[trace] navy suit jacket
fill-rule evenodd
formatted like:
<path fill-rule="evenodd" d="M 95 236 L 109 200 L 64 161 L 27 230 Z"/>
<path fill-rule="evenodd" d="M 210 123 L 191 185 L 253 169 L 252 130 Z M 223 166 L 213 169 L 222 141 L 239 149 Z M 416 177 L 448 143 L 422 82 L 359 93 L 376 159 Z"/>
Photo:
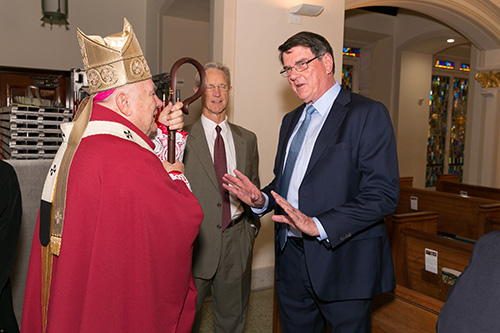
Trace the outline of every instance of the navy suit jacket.
<path fill-rule="evenodd" d="M 396 145 L 389 113 L 383 104 L 353 93 L 342 88 L 317 139 L 304 177 L 299 189 L 299 210 L 311 217 L 317 217 L 325 229 L 329 239 L 319 242 L 316 237 L 304 236 L 304 248 L 309 275 L 315 292 L 319 298 L 326 301 L 370 298 L 380 293 L 394 289 L 395 285 L 391 251 L 383 219 L 396 209 L 399 196 L 399 178 Z M 285 116 L 282 122 L 274 170 L 275 178 L 263 191 L 271 198 L 268 210 L 276 209 L 276 214 L 283 214 L 270 194 L 271 190 L 279 189 L 288 140 L 301 115 L 305 105 L 301 105 Z M 281 258 L 275 229 L 275 240 L 276 262 Z"/>
<path fill-rule="evenodd" d="M 495 333 L 500 331 L 500 320 L 498 316 L 500 304 L 500 290 L 498 286 L 500 278 L 500 266 L 498 262 L 500 255 L 500 229 L 483 235 L 475 244 L 469 264 L 456 281 L 448 293 L 447 300 L 440 312 L 437 324 L 437 332 L 441 333 L 454 332 L 468 332 Z"/>

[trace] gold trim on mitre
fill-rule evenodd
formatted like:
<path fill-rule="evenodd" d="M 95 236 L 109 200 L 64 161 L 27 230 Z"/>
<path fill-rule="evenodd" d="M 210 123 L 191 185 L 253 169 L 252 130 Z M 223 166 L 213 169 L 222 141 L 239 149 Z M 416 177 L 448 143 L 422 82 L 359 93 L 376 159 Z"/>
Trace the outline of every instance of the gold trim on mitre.
<path fill-rule="evenodd" d="M 86 72 L 91 94 L 116 88 L 124 85 L 141 81 L 152 78 L 150 70 L 144 57 L 141 48 L 130 23 L 124 17 L 124 26 L 123 31 L 103 38 L 99 36 L 87 36 L 77 27 L 77 36 L 81 51 L 83 62 Z"/>

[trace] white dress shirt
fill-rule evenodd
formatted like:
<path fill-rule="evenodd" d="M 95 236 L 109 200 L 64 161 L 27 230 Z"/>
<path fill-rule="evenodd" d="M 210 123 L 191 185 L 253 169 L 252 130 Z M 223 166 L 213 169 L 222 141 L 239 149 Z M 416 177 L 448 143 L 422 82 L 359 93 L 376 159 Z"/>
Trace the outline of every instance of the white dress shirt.
<path fill-rule="evenodd" d="M 211 157 L 213 162 L 214 156 L 214 145 L 217 134 L 215 129 L 217 125 L 221 127 L 221 133 L 224 143 L 226 155 L 227 173 L 235 176 L 234 171 L 236 168 L 236 155 L 233 137 L 227 118 L 219 124 L 217 124 L 203 115 L 202 114 L 201 119 L 202 126 L 204 130 Z M 243 210 L 242 204 L 236 196 L 230 193 L 229 196 L 231 207 L 231 216 L 232 220 L 236 219 L 242 214 Z"/>

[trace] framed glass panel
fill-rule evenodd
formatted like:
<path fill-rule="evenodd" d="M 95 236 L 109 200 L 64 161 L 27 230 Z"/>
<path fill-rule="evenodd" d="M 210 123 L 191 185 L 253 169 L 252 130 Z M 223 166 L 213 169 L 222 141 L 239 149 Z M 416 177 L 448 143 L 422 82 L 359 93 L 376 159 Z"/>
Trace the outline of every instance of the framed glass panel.
<path fill-rule="evenodd" d="M 353 83 L 353 66 L 351 65 L 343 65 L 342 68 L 342 81 L 341 86 L 350 91 L 352 91 Z"/>
<path fill-rule="evenodd" d="M 463 167 L 465 144 L 465 127 L 467 116 L 468 79 L 455 78 L 453 82 L 452 118 L 451 120 L 450 135 L 449 166 L 448 173 L 458 174 L 460 177 L 460 181 L 462 181 L 463 173 Z"/>
<path fill-rule="evenodd" d="M 467 114 L 468 79 L 463 78 L 434 75 L 432 78 L 432 85 L 430 95 L 427 152 L 426 179 L 426 187 L 431 187 L 436 185 L 437 177 L 440 174 L 458 174 L 461 182 L 463 177 L 463 168 L 465 148 L 465 133 Z"/>
<path fill-rule="evenodd" d="M 435 186 L 438 174 L 442 174 L 444 165 L 444 159 L 445 149 L 448 108 L 448 103 L 450 78 L 445 76 L 435 76 L 432 77 L 432 83 L 430 95 L 429 121 L 428 126 L 427 156 L 426 177 L 426 187 Z"/>

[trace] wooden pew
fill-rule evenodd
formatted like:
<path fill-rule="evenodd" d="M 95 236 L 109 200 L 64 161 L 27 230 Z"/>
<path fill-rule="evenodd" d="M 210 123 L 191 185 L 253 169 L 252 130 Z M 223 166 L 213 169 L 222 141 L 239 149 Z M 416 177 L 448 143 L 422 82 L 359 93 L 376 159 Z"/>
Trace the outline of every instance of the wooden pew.
<path fill-rule="evenodd" d="M 407 288 L 397 285 L 395 290 L 376 296 L 373 300 L 371 329 L 372 333 L 381 333 L 404 332 L 423 333 L 434 332 L 440 310 L 444 304 L 444 302 Z"/>
<path fill-rule="evenodd" d="M 412 187 L 413 185 L 413 177 L 400 177 L 400 187 Z"/>
<path fill-rule="evenodd" d="M 446 297 L 449 286 L 440 284 L 439 281 L 442 267 L 446 267 L 460 271 L 464 269 L 470 258 L 473 245 L 459 240 L 446 238 L 437 234 L 438 212 L 417 212 L 405 214 L 394 214 L 387 219 L 386 223 L 390 237 L 396 282 L 400 285 L 415 290 L 444 301 Z M 425 271 L 425 247 L 438 252 L 438 274 L 429 273 Z M 419 246 L 423 244 L 427 247 Z"/>
<path fill-rule="evenodd" d="M 460 271 L 465 268 L 469 261 L 473 245 L 459 240 L 446 238 L 438 235 L 439 232 L 476 240 L 485 233 L 500 227 L 496 222 L 500 215 L 500 204 L 490 200 L 479 198 L 465 198 L 458 195 L 405 187 L 401 187 L 400 203 L 395 213 L 386 218 L 386 225 L 391 245 L 395 272 L 396 282 L 400 285 L 444 301 L 448 292 L 449 286 L 441 282 L 441 268 L 446 267 Z M 425 248 L 433 250 L 438 252 L 438 274 L 431 273 L 425 270 Z M 418 212 L 411 209 L 410 197 L 416 197 L 418 201 Z"/>
<path fill-rule="evenodd" d="M 404 228 L 401 231 L 405 248 L 406 258 L 407 281 L 397 281 L 404 286 L 439 300 L 446 301 L 447 294 L 450 286 L 442 281 L 441 274 L 444 267 L 462 272 L 469 263 L 474 244 L 416 230 Z M 426 248 L 437 252 L 437 274 L 426 270 Z M 400 267 L 395 268 L 400 270 Z"/>
<path fill-rule="evenodd" d="M 440 175 L 437 180 L 436 191 L 456 194 L 464 196 L 470 196 L 475 197 L 484 198 L 496 201 L 500 201 L 500 188 L 488 187 L 484 186 L 474 185 L 459 183 L 457 179 L 459 177 L 445 177 L 448 176 L 456 176 L 454 175 Z"/>
<path fill-rule="evenodd" d="M 437 229 L 438 232 L 475 240 L 479 238 L 484 234 L 490 231 L 500 229 L 500 203 L 492 200 L 474 197 L 463 197 L 459 195 L 441 192 L 425 190 L 411 187 L 401 187 L 399 203 L 395 214 L 428 211 L 438 212 Z M 417 210 L 413 210 L 411 206 L 411 199 L 417 199 Z"/>
<path fill-rule="evenodd" d="M 449 182 L 460 183 L 460 176 L 457 174 L 441 174 L 436 176 L 438 181 L 440 180 Z"/>
<path fill-rule="evenodd" d="M 394 214 L 386 218 L 386 226 L 391 246 L 396 283 L 409 288 L 409 280 L 407 266 L 406 240 L 402 231 L 404 229 L 413 229 L 435 235 L 437 234 L 437 230 L 438 212 L 415 212 L 417 213 L 399 214 Z"/>

